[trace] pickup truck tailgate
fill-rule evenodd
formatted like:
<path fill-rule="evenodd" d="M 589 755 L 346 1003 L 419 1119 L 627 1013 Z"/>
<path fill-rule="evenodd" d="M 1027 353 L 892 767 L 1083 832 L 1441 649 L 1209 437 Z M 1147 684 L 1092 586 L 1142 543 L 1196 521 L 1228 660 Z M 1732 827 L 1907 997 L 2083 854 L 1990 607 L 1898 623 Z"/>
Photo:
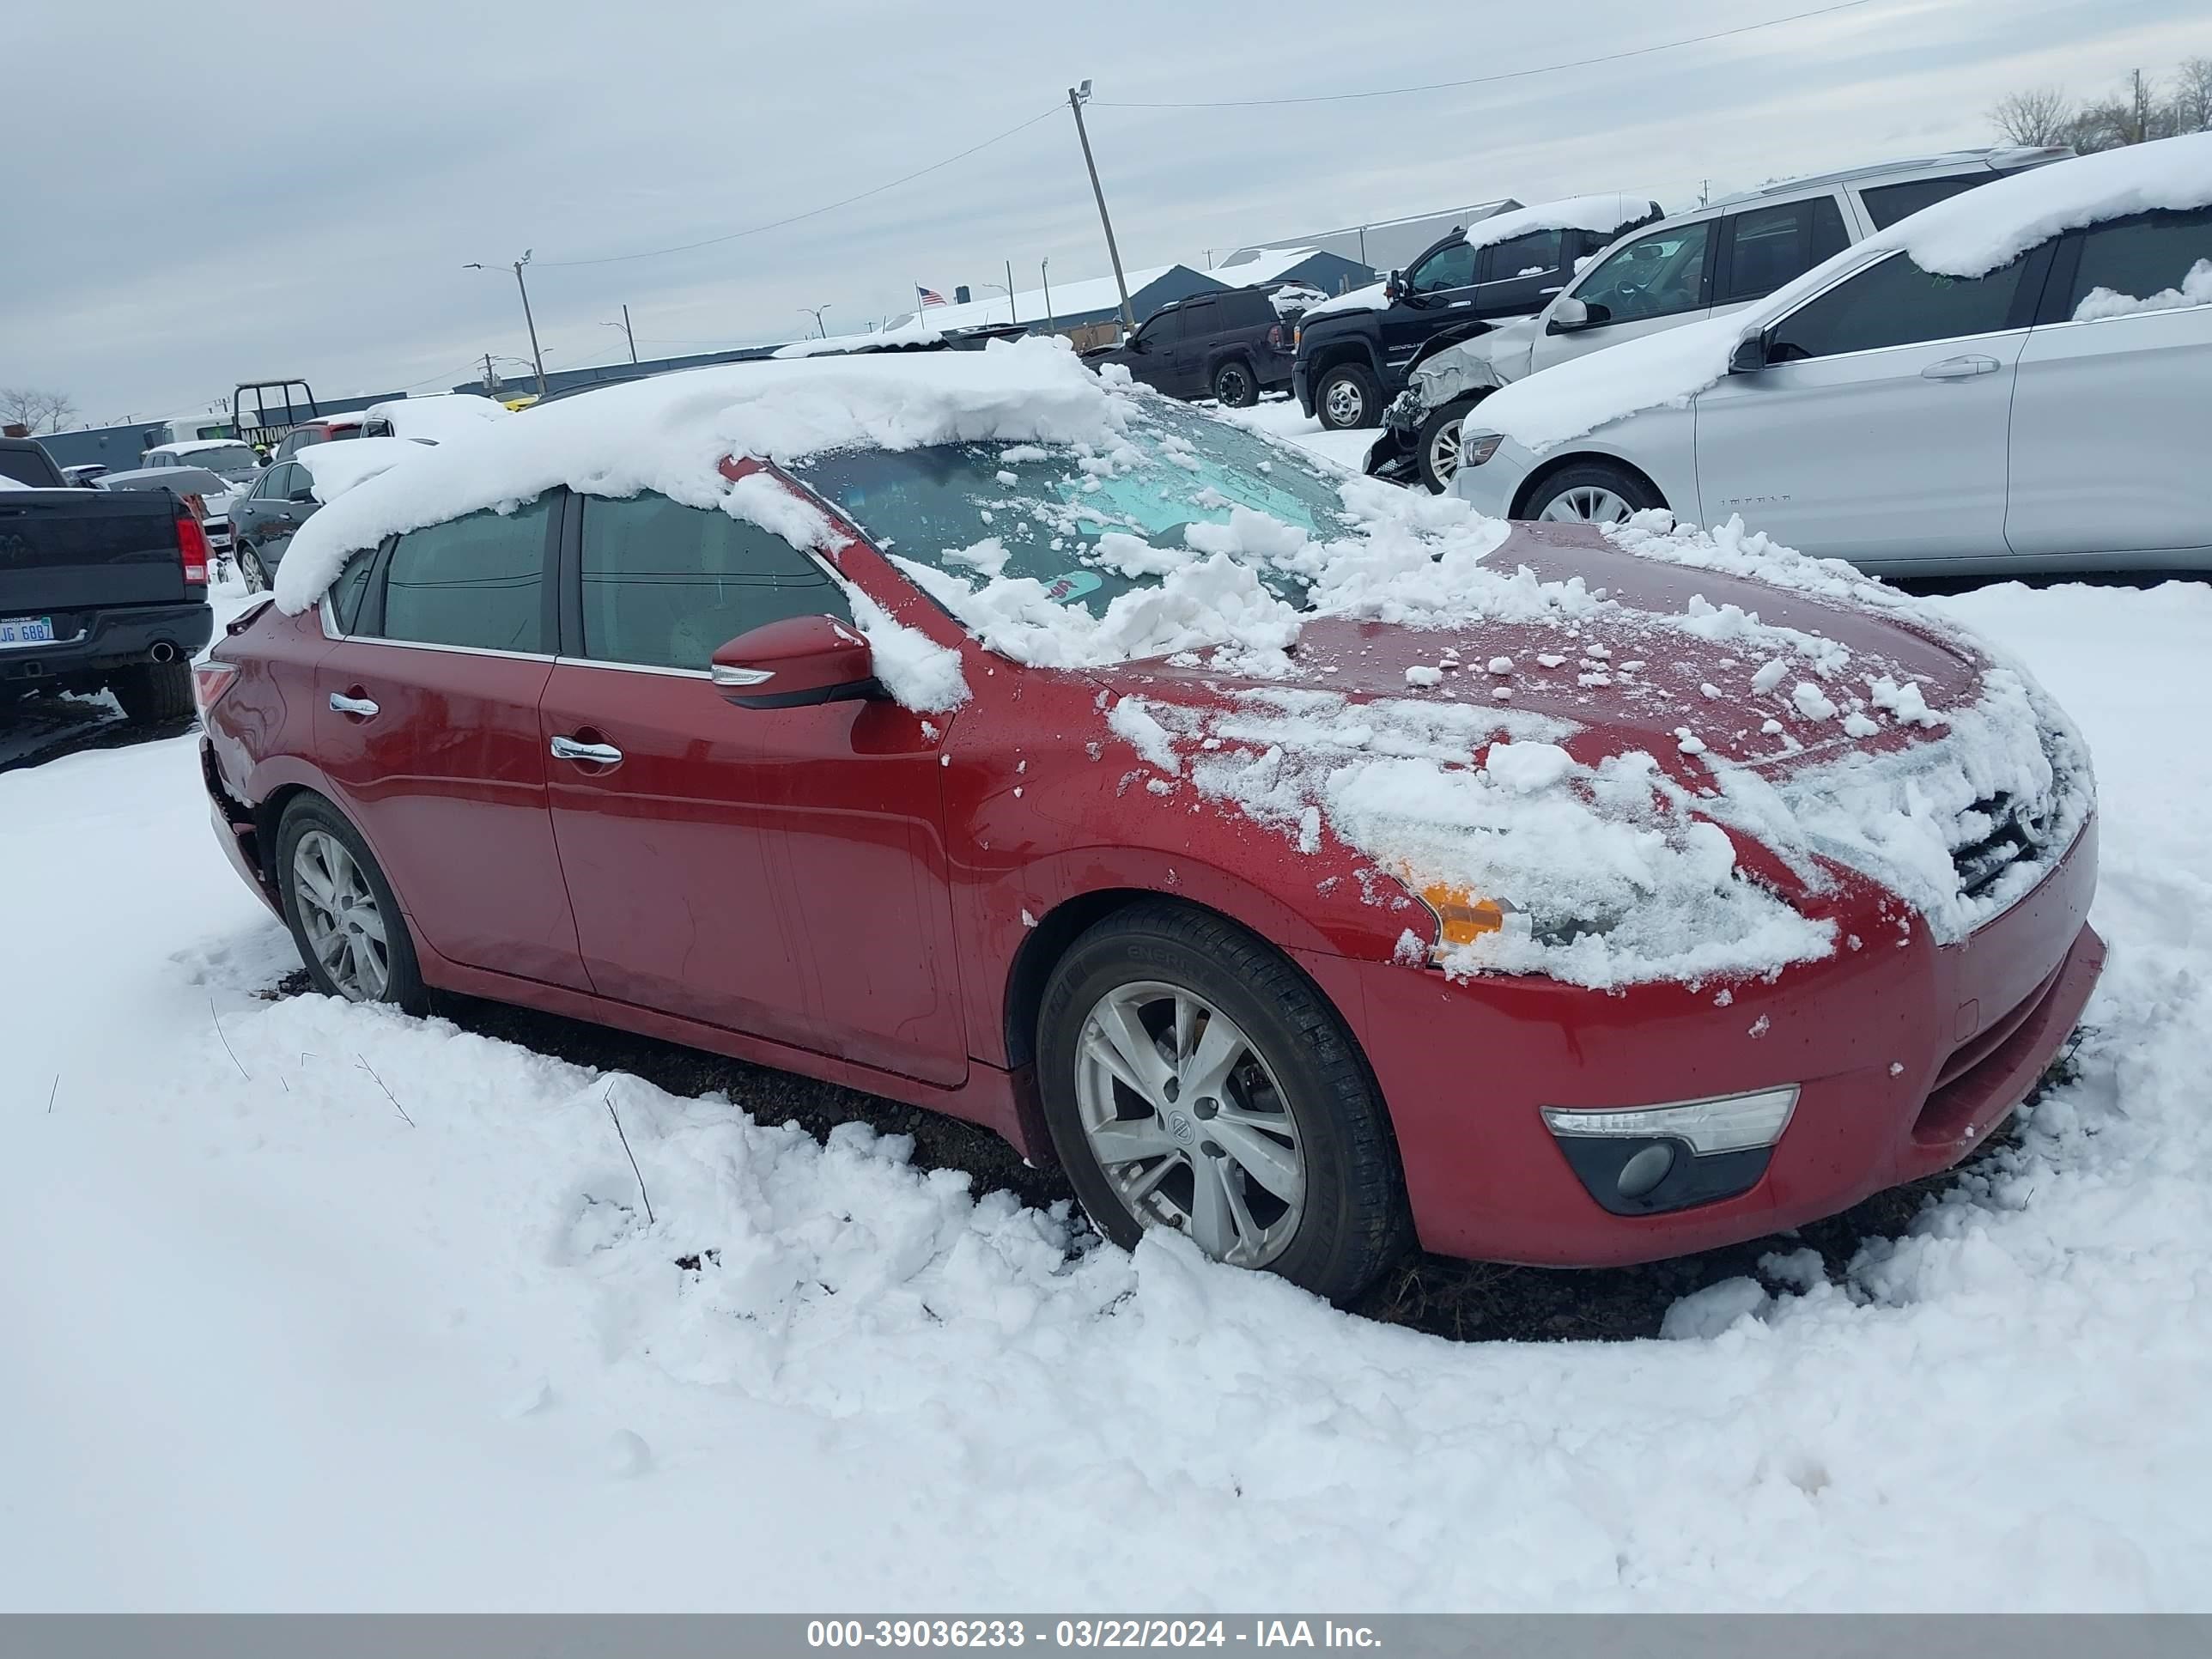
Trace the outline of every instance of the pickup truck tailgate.
<path fill-rule="evenodd" d="M 115 492 L 70 489 L 0 490 L 0 617 L 76 611 L 89 608 L 180 603 L 202 597 L 202 589 L 187 590 L 175 522 L 181 506 L 165 491 Z M 65 634 L 56 614 L 57 633 Z"/>

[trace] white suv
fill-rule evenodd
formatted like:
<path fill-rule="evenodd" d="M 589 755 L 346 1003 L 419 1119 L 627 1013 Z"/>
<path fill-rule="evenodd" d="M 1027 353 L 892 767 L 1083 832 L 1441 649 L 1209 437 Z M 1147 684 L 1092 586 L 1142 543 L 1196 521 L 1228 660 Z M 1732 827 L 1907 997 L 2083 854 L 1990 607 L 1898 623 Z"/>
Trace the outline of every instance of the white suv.
<path fill-rule="evenodd" d="M 1787 181 L 1723 200 L 1637 231 L 1593 258 L 1542 311 L 1441 349 L 1413 366 L 1407 388 L 1389 409 L 1384 432 L 1366 459 L 1367 472 L 1441 491 L 1456 470 L 1462 417 L 1491 391 L 1558 362 L 1750 305 L 1842 250 L 1936 202 L 2021 170 L 2067 158 L 2070 148 L 1971 149 Z"/>

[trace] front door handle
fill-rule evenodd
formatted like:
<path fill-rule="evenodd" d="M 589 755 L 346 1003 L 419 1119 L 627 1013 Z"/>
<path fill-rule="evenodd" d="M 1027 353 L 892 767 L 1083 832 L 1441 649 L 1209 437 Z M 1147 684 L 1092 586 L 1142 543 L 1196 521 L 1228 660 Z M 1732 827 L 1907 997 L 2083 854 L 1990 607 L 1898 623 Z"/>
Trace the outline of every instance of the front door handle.
<path fill-rule="evenodd" d="M 374 717 L 380 711 L 380 704 L 366 696 L 356 696 L 334 692 L 329 696 L 328 705 L 332 712 L 367 719 Z"/>
<path fill-rule="evenodd" d="M 576 762 L 583 762 L 611 766 L 620 763 L 623 757 L 622 751 L 610 744 L 584 742 L 562 735 L 550 738 L 550 752 L 555 757 Z"/>
<path fill-rule="evenodd" d="M 1962 380 L 1995 372 L 2001 367 L 1997 360 L 1985 356 L 1970 355 L 1947 359 L 1929 365 L 1920 371 L 1923 378 L 1939 380 Z"/>

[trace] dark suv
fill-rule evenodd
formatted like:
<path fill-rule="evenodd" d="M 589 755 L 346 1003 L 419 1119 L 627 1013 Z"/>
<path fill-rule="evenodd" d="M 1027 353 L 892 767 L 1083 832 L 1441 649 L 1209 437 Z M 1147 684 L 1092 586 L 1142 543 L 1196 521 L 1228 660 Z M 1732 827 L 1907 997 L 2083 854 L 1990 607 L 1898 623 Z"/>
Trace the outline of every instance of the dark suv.
<path fill-rule="evenodd" d="M 1285 386 L 1291 379 L 1293 322 L 1278 311 L 1272 290 L 1230 289 L 1191 296 L 1170 304 L 1151 315 L 1126 343 L 1086 352 L 1084 360 L 1095 368 L 1109 362 L 1127 366 L 1133 378 L 1167 394 L 1186 399 L 1212 398 L 1227 407 L 1247 407 L 1256 402 L 1261 392 Z"/>
<path fill-rule="evenodd" d="M 1527 315 L 1541 309 L 1573 276 L 1577 262 L 1602 249 L 1624 231 L 1662 216 L 1657 203 L 1630 193 L 1608 193 L 1510 210 L 1453 232 L 1428 248 L 1405 271 L 1308 310 L 1297 331 L 1291 386 L 1304 411 L 1332 430 L 1376 426 L 1421 349 L 1441 335 L 1470 338 L 1501 319 Z"/>

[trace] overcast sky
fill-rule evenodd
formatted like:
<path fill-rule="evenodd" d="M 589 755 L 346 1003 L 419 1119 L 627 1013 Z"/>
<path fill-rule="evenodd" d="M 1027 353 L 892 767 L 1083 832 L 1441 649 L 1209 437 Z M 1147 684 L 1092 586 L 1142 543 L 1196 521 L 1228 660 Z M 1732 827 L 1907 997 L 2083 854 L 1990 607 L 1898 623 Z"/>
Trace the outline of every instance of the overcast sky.
<path fill-rule="evenodd" d="M 1508 194 L 1530 203 L 1590 190 L 1634 189 L 1673 207 L 1772 177 L 1990 140 L 1985 110 L 2006 90 L 2052 82 L 2084 94 L 2212 49 L 2212 19 L 2202 0 L 1890 0 L 1623 62 L 1403 98 L 1234 109 L 1114 108 L 1114 101 L 1279 99 L 1523 70 L 1791 15 L 1820 0 L 1708 0 L 1695 8 L 1583 0 L 1567 4 L 1194 3 L 971 7 L 898 0 L 820 0 L 805 8 L 700 0 L 269 5 L 118 0 L 82 7 L 9 7 L 7 187 L 0 194 L 0 381 L 68 392 L 85 422 L 156 419 L 207 405 L 241 379 L 304 375 L 324 394 L 458 383 L 489 350 L 514 379 L 529 349 L 508 261 L 532 248 L 531 292 L 549 369 L 626 358 L 617 319 L 628 301 L 643 356 L 794 336 L 810 326 L 796 307 L 824 304 L 833 333 L 911 308 L 914 284 L 1036 283 L 1041 258 L 1061 282 L 1109 270 L 1064 94 L 1072 81 L 1096 81 L 1091 131 L 1126 264 L 1205 264 L 1208 252 Z M 911 184 L 798 224 L 676 255 L 564 265 L 698 240 L 803 212 L 899 177 L 1049 110 L 1034 126 Z"/>

